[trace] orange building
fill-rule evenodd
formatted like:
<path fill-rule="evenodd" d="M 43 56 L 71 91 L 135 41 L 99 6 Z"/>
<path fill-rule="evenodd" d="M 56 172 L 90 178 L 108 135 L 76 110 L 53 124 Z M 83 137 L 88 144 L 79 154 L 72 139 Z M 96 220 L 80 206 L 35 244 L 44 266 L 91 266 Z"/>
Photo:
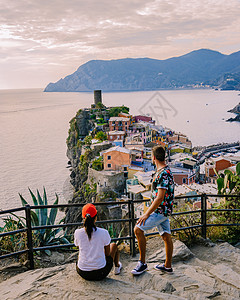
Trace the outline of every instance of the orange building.
<path fill-rule="evenodd" d="M 129 118 L 130 121 L 130 125 L 132 125 L 134 120 L 133 116 L 127 113 L 121 112 L 117 115 L 120 117 Z"/>
<path fill-rule="evenodd" d="M 232 166 L 234 166 L 235 165 L 231 163 L 230 159 L 225 158 L 221 156 L 220 156 L 216 158 L 211 158 L 206 161 L 205 169 L 205 173 L 206 177 L 212 177 L 216 176 L 214 170 L 215 168 L 217 172 L 218 172 L 222 170 L 226 169 Z"/>
<path fill-rule="evenodd" d="M 124 171 L 127 172 L 128 166 L 132 165 L 131 164 L 131 152 L 130 150 L 123 147 L 117 146 L 115 147 L 113 147 L 101 152 L 102 153 L 99 154 L 103 156 L 104 166 L 104 170 Z"/>

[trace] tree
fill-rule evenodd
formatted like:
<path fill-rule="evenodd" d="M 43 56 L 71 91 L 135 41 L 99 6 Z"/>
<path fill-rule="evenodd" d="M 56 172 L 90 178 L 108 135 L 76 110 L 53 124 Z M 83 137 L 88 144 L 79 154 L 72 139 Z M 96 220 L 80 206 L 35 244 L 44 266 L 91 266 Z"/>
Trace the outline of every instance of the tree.
<path fill-rule="evenodd" d="M 120 112 L 127 113 L 129 113 L 129 108 L 123 105 L 119 107 L 114 107 L 110 108 L 109 112 L 109 116 L 112 117 L 117 117 Z"/>
<path fill-rule="evenodd" d="M 96 108 L 102 109 L 105 108 L 104 104 L 100 102 L 99 101 L 96 105 Z"/>
<path fill-rule="evenodd" d="M 95 136 L 95 138 L 99 140 L 100 141 L 108 140 L 107 139 L 107 134 L 105 132 L 101 131 L 97 132 L 97 134 Z"/>
<path fill-rule="evenodd" d="M 85 145 L 90 146 L 92 142 L 92 137 L 89 135 L 84 138 L 84 143 Z"/>

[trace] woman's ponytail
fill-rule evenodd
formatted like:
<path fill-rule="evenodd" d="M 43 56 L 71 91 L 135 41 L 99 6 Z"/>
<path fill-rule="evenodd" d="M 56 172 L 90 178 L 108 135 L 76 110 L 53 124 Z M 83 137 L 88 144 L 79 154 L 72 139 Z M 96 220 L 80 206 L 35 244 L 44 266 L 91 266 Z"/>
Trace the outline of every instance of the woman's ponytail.
<path fill-rule="evenodd" d="M 93 217 L 93 218 L 89 215 L 91 214 L 86 214 L 84 221 L 84 224 L 85 230 L 88 236 L 88 237 L 90 241 L 93 230 L 94 227 L 95 230 L 96 232 L 96 227 L 94 223 L 94 222 L 96 218 L 96 216 Z"/>

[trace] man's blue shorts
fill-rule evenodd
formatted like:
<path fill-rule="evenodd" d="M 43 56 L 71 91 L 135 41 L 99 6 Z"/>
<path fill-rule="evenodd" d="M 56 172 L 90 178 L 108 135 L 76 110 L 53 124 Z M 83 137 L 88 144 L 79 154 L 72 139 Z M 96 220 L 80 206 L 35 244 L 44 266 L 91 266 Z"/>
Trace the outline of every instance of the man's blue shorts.
<path fill-rule="evenodd" d="M 147 220 L 146 220 L 144 225 L 142 224 L 140 224 L 135 225 L 143 231 L 149 230 L 155 227 L 157 227 L 158 230 L 160 235 L 164 235 L 162 234 L 167 233 L 171 234 L 169 218 L 164 216 L 163 214 L 155 213 L 155 212 L 151 214 Z"/>

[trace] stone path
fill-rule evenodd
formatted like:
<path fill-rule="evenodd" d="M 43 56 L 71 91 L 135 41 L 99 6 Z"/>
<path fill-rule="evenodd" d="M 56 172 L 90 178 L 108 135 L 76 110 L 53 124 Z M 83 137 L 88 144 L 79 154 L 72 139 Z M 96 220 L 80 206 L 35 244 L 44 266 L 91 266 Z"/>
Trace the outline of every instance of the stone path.
<path fill-rule="evenodd" d="M 240 250 L 227 243 L 216 245 L 194 247 L 190 250 L 184 244 L 179 241 L 174 241 L 174 273 L 171 275 L 167 274 L 163 274 L 152 267 L 157 263 L 164 260 L 164 250 L 159 238 L 153 238 L 148 243 L 148 265 L 149 271 L 137 277 L 132 276 L 130 272 L 135 265 L 137 258 L 132 259 L 128 256 L 122 257 L 123 269 L 120 275 L 114 275 L 112 271 L 108 278 L 100 282 L 88 282 L 82 279 L 75 271 L 75 264 L 73 263 L 43 269 L 39 269 L 22 273 L 12 277 L 0 283 L 0 288 L 1 300 L 20 299 L 60 299 L 84 299 L 89 300 L 95 299 L 99 300 L 116 299 L 124 300 L 135 299 L 141 300 L 164 299 L 194 299 L 199 300 L 203 299 L 230 300 L 240 299 Z"/>

